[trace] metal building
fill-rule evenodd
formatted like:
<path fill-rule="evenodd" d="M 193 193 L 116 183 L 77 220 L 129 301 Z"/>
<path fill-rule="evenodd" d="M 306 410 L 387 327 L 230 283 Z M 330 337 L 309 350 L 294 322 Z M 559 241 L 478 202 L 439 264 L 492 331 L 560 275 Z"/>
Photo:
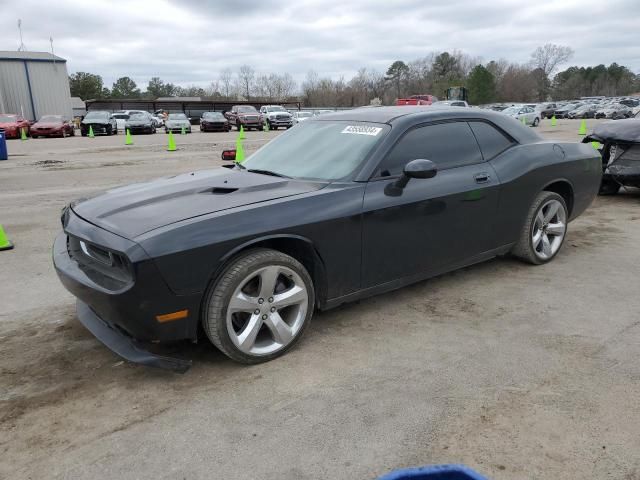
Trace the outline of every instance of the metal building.
<path fill-rule="evenodd" d="M 72 119 L 72 109 L 66 60 L 50 53 L 36 52 L 0 51 L 0 113 L 10 113 L 21 114 L 29 120 L 36 120 L 46 114 L 57 114 Z"/>

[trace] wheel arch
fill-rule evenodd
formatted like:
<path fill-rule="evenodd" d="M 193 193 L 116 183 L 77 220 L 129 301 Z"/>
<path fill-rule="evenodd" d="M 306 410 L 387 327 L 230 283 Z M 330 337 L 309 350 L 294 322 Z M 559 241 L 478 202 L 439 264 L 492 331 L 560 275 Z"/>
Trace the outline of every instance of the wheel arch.
<path fill-rule="evenodd" d="M 552 181 L 545 185 L 542 189 L 542 191 L 548 191 L 556 193 L 561 196 L 564 200 L 567 207 L 568 213 L 568 217 L 571 217 L 573 209 L 574 203 L 574 189 L 572 183 L 568 179 L 564 178 L 560 178 Z"/>
<path fill-rule="evenodd" d="M 321 256 L 310 239 L 302 236 L 290 234 L 275 234 L 253 239 L 237 246 L 231 250 L 221 258 L 216 269 L 211 278 L 207 289 L 216 282 L 222 273 L 237 256 L 247 251 L 258 248 L 266 248 L 278 251 L 292 257 L 301 263 L 307 270 L 314 284 L 316 304 L 320 309 L 326 301 L 327 286 L 325 265 Z"/>

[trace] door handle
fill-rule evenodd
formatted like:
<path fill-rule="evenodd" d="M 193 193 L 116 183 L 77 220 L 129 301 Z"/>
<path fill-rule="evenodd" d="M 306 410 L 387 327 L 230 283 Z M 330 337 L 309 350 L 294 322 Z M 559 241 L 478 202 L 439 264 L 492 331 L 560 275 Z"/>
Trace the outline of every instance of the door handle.
<path fill-rule="evenodd" d="M 490 180 L 490 176 L 488 173 L 484 172 L 474 175 L 474 179 L 476 183 L 485 183 L 489 181 Z"/>

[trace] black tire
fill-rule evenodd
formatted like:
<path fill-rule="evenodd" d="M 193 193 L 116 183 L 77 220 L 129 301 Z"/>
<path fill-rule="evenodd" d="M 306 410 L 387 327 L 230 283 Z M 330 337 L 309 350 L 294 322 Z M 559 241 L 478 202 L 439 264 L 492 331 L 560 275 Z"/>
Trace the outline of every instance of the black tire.
<path fill-rule="evenodd" d="M 620 188 L 620 184 L 610 179 L 603 179 L 599 190 L 598 194 L 604 196 L 610 196 L 615 195 L 619 192 Z"/>
<path fill-rule="evenodd" d="M 550 257 L 546 259 L 541 259 L 535 252 L 532 239 L 532 235 L 536 217 L 539 211 L 546 202 L 553 199 L 559 201 L 564 209 L 567 222 L 569 217 L 568 212 L 564 198 L 555 192 L 543 191 L 537 195 L 530 208 L 520 234 L 520 238 L 516 244 L 511 250 L 511 254 L 529 263 L 536 265 L 547 263 L 553 259 L 562 248 L 563 243 L 566 238 L 566 230 L 560 245 L 555 253 Z"/>
<path fill-rule="evenodd" d="M 303 335 L 310 322 L 314 312 L 315 300 L 315 294 L 312 279 L 303 265 L 295 259 L 279 251 L 261 248 L 247 251 L 232 260 L 217 280 L 208 289 L 204 306 L 202 324 L 208 338 L 220 351 L 233 360 L 245 364 L 256 364 L 266 362 L 283 355 L 295 345 Z M 251 355 L 241 351 L 233 342 L 229 334 L 226 323 L 227 306 L 236 288 L 248 276 L 259 269 L 271 265 L 283 265 L 295 271 L 303 280 L 308 292 L 308 305 L 304 322 L 291 342 L 282 349 L 268 355 Z"/>
<path fill-rule="evenodd" d="M 88 136 L 87 135 L 87 133 L 85 132 L 81 132 L 81 136 L 84 137 Z"/>
<path fill-rule="evenodd" d="M 106 130 L 106 135 L 109 136 L 113 135 L 114 134 L 113 130 L 111 126 L 108 126 Z"/>
<path fill-rule="evenodd" d="M 532 125 L 533 127 L 537 127 L 538 126 L 540 122 L 539 118 L 536 117 L 534 120 L 534 121 Z"/>

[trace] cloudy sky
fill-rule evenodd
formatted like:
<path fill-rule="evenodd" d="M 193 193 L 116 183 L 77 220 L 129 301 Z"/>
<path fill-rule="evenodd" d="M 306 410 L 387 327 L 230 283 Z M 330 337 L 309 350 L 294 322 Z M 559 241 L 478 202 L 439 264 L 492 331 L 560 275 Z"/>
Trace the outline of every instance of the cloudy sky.
<path fill-rule="evenodd" d="M 569 46 L 576 51 L 570 64 L 583 65 L 617 62 L 640 74 L 640 0 L 539 0 L 532 2 L 517 0 L 385 0 L 131 0 L 127 1 L 73 0 L 21 0 L 12 2 L 0 0 L 0 50 L 16 50 L 19 46 L 17 20 L 22 19 L 24 43 L 29 50 L 50 51 L 49 37 L 53 37 L 55 53 L 67 59 L 69 72 L 84 71 L 100 74 L 108 87 L 117 77 L 129 75 L 144 89 L 149 78 L 155 75 L 175 84 L 207 86 L 225 66 L 234 69 L 243 64 L 250 64 L 259 72 L 289 72 L 300 81 L 311 68 L 324 76 L 349 78 L 360 66 L 384 71 L 396 59 L 409 61 L 434 52 L 457 49 L 486 61 L 499 58 L 526 63 L 535 47 L 548 42 Z"/>

